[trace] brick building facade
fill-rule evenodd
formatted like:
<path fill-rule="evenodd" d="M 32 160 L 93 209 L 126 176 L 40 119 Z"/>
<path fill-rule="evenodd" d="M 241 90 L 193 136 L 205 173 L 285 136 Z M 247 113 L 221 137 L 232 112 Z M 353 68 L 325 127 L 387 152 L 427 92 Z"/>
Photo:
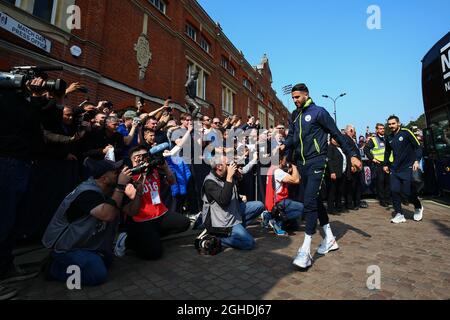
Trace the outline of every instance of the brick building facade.
<path fill-rule="evenodd" d="M 289 113 L 272 88 L 272 77 L 268 59 L 265 54 L 257 66 L 252 66 L 226 36 L 219 24 L 215 23 L 195 0 L 48 0 L 44 1 L 30 0 L 0 0 L 0 10 L 6 17 L 17 21 L 50 41 L 51 49 L 46 51 L 5 29 L 0 20 L 0 70 L 6 70 L 15 65 L 45 64 L 62 65 L 65 71 L 49 74 L 65 79 L 68 83 L 78 81 L 90 88 L 87 96 L 79 92 L 71 98 L 70 103 L 78 103 L 88 98 L 92 101 L 109 100 L 119 107 L 133 106 L 138 98 L 143 98 L 150 103 L 152 110 L 171 95 L 175 107 L 178 111 L 184 110 L 185 84 L 189 73 L 194 67 L 199 73 L 197 94 L 202 104 L 210 107 L 202 109 L 206 115 L 220 117 L 230 114 L 240 115 L 245 120 L 249 114 L 257 116 L 265 128 L 281 123 L 287 124 Z M 74 4 L 81 9 L 81 29 L 68 30 L 67 21 L 72 12 L 67 13 L 67 8 Z M 81 53 L 78 57 L 72 52 L 72 48 L 81 49 Z"/>

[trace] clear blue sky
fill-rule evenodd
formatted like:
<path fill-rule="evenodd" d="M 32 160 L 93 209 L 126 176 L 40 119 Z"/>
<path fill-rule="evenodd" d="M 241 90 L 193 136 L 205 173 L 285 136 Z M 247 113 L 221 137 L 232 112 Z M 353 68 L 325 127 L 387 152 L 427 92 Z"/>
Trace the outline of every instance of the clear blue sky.
<path fill-rule="evenodd" d="M 315 1 L 297 0 L 275 1 L 237 0 L 198 0 L 214 21 L 219 22 L 228 38 L 242 51 L 251 65 L 258 64 L 263 54 L 267 53 L 273 76 L 273 87 L 284 104 L 292 111 L 294 104 L 284 96 L 281 89 L 284 85 L 306 82 L 317 105 L 325 106 L 332 115 L 333 101 L 321 97 L 324 93 L 334 97 L 345 91 L 347 95 L 337 101 L 337 116 L 339 128 L 349 123 L 354 124 L 360 134 L 365 132 L 366 126 L 370 126 L 372 132 L 376 122 L 384 122 L 387 117 L 395 112 L 405 124 L 423 114 L 423 102 L 421 92 L 421 60 L 429 49 L 450 30 L 450 0 L 347 0 L 337 1 L 327 0 Z M 366 9 L 373 3 L 381 8 L 381 30 L 369 30 L 366 23 L 369 16 Z"/>

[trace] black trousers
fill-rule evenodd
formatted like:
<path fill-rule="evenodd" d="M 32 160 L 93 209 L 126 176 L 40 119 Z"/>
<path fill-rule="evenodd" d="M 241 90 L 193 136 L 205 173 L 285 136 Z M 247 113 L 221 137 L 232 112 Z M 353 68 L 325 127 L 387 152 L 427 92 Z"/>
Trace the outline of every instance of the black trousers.
<path fill-rule="evenodd" d="M 355 207 L 359 207 L 361 202 L 362 186 L 362 180 L 361 176 L 362 172 L 360 171 L 361 172 L 352 173 L 350 177 L 346 177 L 345 182 L 345 191 L 346 207 L 351 209 Z"/>
<path fill-rule="evenodd" d="M 377 164 L 375 168 L 376 176 L 376 189 L 378 198 L 380 202 L 388 202 L 390 199 L 390 179 L 389 174 L 385 173 L 383 169 L 383 166 Z"/>
<path fill-rule="evenodd" d="M 153 220 L 142 222 L 136 222 L 130 218 L 127 227 L 127 232 L 128 236 L 126 240 L 126 247 L 135 251 L 140 258 L 147 260 L 154 260 L 158 259 L 162 256 L 163 252 L 161 237 L 186 231 L 190 225 L 190 220 L 185 216 L 175 212 L 169 211 L 161 217 Z"/>
<path fill-rule="evenodd" d="M 345 183 L 345 179 L 344 177 L 340 177 L 335 180 L 330 180 L 328 189 L 327 202 L 327 206 L 328 212 L 332 212 L 339 208 L 339 209 L 342 208 L 342 196 L 344 192 Z"/>

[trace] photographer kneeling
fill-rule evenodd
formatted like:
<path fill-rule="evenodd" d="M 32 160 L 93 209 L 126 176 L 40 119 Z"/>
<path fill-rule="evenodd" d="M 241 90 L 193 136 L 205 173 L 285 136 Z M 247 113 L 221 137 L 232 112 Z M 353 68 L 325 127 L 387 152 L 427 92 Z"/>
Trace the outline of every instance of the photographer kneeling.
<path fill-rule="evenodd" d="M 301 202 L 297 202 L 289 199 L 288 185 L 296 185 L 300 184 L 300 175 L 296 166 L 287 162 L 287 153 L 280 152 L 280 157 L 279 166 L 276 166 L 269 169 L 266 190 L 266 205 L 268 210 L 273 213 L 263 216 L 263 225 L 270 225 L 274 230 L 277 235 L 284 235 L 286 234 L 285 230 L 294 230 L 298 229 L 298 223 L 297 219 L 303 214 L 304 206 Z"/>
<path fill-rule="evenodd" d="M 52 250 L 46 274 L 49 278 L 65 282 L 69 275 L 67 271 L 69 266 L 75 265 L 81 269 L 81 283 L 85 285 L 96 285 L 106 282 L 107 270 L 112 261 L 113 242 L 121 210 L 125 189 L 130 187 L 128 183 L 131 179 L 131 171 L 126 167 L 119 173 L 122 162 L 114 162 L 107 160 L 97 161 L 87 158 L 84 163 L 90 174 L 90 178 L 81 184 L 63 200 L 47 228 L 42 240 L 45 247 Z M 134 201 L 128 204 L 128 208 L 134 205 Z M 142 186 L 138 189 L 142 190 Z"/>
<path fill-rule="evenodd" d="M 236 163 L 227 164 L 227 156 L 216 156 L 212 161 L 212 171 L 205 179 L 202 190 L 203 209 L 202 214 L 203 222 L 209 232 L 220 237 L 223 246 L 244 250 L 250 250 L 254 248 L 255 242 L 252 236 L 246 229 L 247 224 L 260 215 L 265 209 L 264 204 L 258 201 L 246 202 L 240 203 L 236 185 L 236 179 L 235 175 L 238 170 Z M 214 230 L 222 230 L 221 234 L 215 233 Z"/>
<path fill-rule="evenodd" d="M 129 155 L 134 168 L 136 168 L 133 177 L 133 181 L 144 181 L 144 187 L 142 192 L 136 191 L 132 186 L 125 192 L 131 200 L 135 199 L 134 211 L 132 217 L 127 225 L 127 232 L 119 235 L 115 248 L 115 254 L 119 257 L 123 257 L 127 248 L 135 250 L 138 256 L 146 260 L 155 260 L 160 258 L 163 252 L 161 240 L 161 237 L 186 231 L 190 226 L 190 221 L 187 217 L 176 212 L 170 211 L 161 200 L 160 188 L 161 186 L 161 181 L 157 168 L 161 169 L 164 173 L 166 177 L 167 183 L 171 185 L 176 183 L 175 177 L 162 156 L 163 155 L 149 157 L 149 152 L 145 146 L 138 146 L 130 150 Z M 140 171 L 138 167 L 142 168 Z"/>

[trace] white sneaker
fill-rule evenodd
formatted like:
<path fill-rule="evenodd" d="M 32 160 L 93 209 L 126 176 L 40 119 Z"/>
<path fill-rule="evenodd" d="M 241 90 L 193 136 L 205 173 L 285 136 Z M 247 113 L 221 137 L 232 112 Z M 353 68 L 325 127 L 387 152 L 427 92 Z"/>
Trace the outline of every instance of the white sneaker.
<path fill-rule="evenodd" d="M 299 251 L 293 262 L 294 265 L 300 268 L 305 269 L 311 266 L 313 260 L 311 254 L 303 251 Z"/>
<path fill-rule="evenodd" d="M 125 256 L 126 249 L 125 242 L 125 241 L 127 237 L 127 233 L 120 233 L 118 237 L 114 248 L 114 252 L 115 256 L 121 258 Z"/>
<path fill-rule="evenodd" d="M 326 238 L 323 239 L 320 245 L 317 250 L 317 253 L 324 255 L 331 251 L 334 251 L 339 249 L 339 247 L 335 238 L 334 236 L 333 239 L 330 241 Z"/>
<path fill-rule="evenodd" d="M 397 224 L 406 222 L 406 220 L 403 214 L 399 213 L 397 213 L 395 217 L 392 220 L 391 218 L 391 223 L 393 223 Z"/>
<path fill-rule="evenodd" d="M 423 210 L 424 210 L 422 206 L 421 208 L 417 209 L 415 209 L 414 220 L 419 222 L 420 221 L 423 219 Z"/>

